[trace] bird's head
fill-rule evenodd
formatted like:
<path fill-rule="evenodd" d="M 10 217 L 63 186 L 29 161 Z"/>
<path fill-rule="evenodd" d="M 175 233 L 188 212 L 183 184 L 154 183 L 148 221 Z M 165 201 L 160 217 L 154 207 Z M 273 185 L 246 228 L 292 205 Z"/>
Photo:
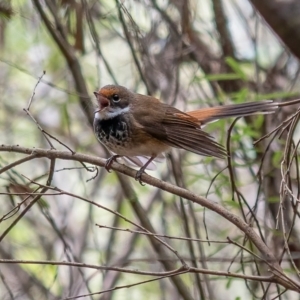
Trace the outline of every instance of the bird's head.
<path fill-rule="evenodd" d="M 95 112 L 95 119 L 105 120 L 110 119 L 122 114 L 129 112 L 130 108 L 130 104 L 134 97 L 134 93 L 122 86 L 108 85 L 101 88 L 98 92 L 94 92 L 98 103 L 98 108 Z"/>

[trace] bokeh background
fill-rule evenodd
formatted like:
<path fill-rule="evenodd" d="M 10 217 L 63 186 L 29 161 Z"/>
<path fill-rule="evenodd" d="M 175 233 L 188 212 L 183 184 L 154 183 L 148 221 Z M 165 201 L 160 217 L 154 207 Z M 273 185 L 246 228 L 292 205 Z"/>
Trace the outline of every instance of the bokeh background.
<path fill-rule="evenodd" d="M 95 139 L 91 124 L 96 103 L 92 92 L 107 84 L 119 84 L 139 93 L 152 95 L 182 110 L 189 110 L 216 105 L 271 99 L 279 102 L 299 98 L 299 60 L 300 56 L 299 5 L 296 0 L 285 4 L 280 1 L 216 0 L 129 0 L 123 1 L 101 0 L 0 1 L 0 144 L 50 149 L 42 128 L 57 150 L 68 151 L 65 144 L 75 152 L 106 158 L 108 153 Z M 46 185 L 51 163 L 44 157 L 22 163 L 0 173 L 0 258 L 12 261 L 0 261 L 0 299 L 74 299 L 69 297 L 88 295 L 86 299 L 298 299 L 299 294 L 274 283 L 263 282 L 262 276 L 270 276 L 268 266 L 245 234 L 218 214 L 155 187 L 139 185 L 134 179 L 98 168 L 98 172 L 89 172 L 77 161 L 56 160 L 51 185 L 72 194 L 55 195 L 50 189 L 30 208 L 30 202 L 36 196 L 27 194 L 39 187 L 30 180 Z M 273 252 L 289 278 L 299 282 L 300 254 L 298 201 L 300 184 L 297 151 L 299 136 L 297 105 L 282 107 L 275 115 L 245 117 L 233 124 L 234 119 L 224 120 L 209 125 L 204 128 L 231 151 L 231 161 L 201 157 L 184 151 L 172 150 L 150 175 L 187 189 L 220 204 L 249 223 Z M 210 270 L 210 274 L 192 273 L 166 278 L 163 272 L 180 266 L 179 258 L 161 244 L 156 247 L 148 236 L 138 233 L 140 223 L 154 233 L 173 237 L 175 239 L 161 238 L 179 253 L 190 266 Z M 0 168 L 24 157 L 14 151 L 0 151 Z M 119 268 L 115 270 L 97 270 L 92 268 L 58 265 L 64 261 Z M 255 281 L 218 274 L 213 271 L 258 276 Z M 148 271 L 148 275 L 126 273 L 122 269 Z M 113 211 L 109 211 L 76 197 L 86 198 Z M 274 133 L 253 145 L 258 139 L 276 129 Z M 134 224 L 115 215 L 115 210 Z M 46 260 L 52 264 L 33 263 Z M 187 237 L 191 240 L 181 240 L 174 237 Z M 137 283 L 157 278 L 154 282 Z M 226 237 L 244 247 L 231 243 Z M 23 109 L 29 109 L 32 118 Z M 95 224 L 108 227 L 99 229 Z"/>

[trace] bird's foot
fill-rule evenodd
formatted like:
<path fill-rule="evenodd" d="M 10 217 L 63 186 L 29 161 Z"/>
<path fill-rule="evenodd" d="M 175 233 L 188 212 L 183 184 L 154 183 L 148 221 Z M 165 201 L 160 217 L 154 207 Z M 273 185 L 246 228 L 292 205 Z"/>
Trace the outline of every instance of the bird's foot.
<path fill-rule="evenodd" d="M 142 186 L 146 184 L 144 184 L 142 182 L 141 177 L 144 172 L 146 175 L 145 170 L 151 162 L 156 156 L 157 155 L 152 155 L 154 156 L 151 156 L 149 160 L 141 167 L 139 171 L 137 171 L 135 178 L 135 180 L 139 181 L 139 182 Z"/>
<path fill-rule="evenodd" d="M 112 156 L 108 158 L 105 165 L 105 169 L 109 172 L 110 172 L 111 166 L 114 161 L 116 161 L 117 158 L 121 156 L 119 155 L 112 155 Z"/>
<path fill-rule="evenodd" d="M 145 184 L 144 185 L 141 179 L 142 174 L 145 172 L 145 167 L 141 167 L 139 171 L 138 170 L 135 176 L 135 180 L 138 181 L 139 181 L 139 182 L 143 187 Z"/>

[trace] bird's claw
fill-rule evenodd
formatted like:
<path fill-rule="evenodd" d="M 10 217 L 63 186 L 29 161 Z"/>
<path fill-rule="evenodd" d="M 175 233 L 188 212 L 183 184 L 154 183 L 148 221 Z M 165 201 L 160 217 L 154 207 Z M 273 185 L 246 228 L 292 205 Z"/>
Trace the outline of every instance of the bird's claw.
<path fill-rule="evenodd" d="M 114 161 L 116 161 L 117 158 L 121 156 L 119 155 L 113 155 L 107 159 L 104 168 L 109 172 L 110 172 L 111 166 Z M 141 177 L 145 171 L 145 169 L 147 165 L 144 165 L 144 166 L 140 168 L 140 170 L 136 172 L 135 179 L 136 181 L 140 181 L 138 182 L 143 186 L 145 185 L 142 181 Z"/>
<path fill-rule="evenodd" d="M 111 166 L 114 161 L 116 161 L 116 159 L 120 156 L 118 155 L 114 155 L 110 157 L 106 160 L 105 167 L 105 169 L 110 173 Z"/>
<path fill-rule="evenodd" d="M 139 181 L 139 182 L 142 186 L 146 186 L 145 185 L 142 181 L 141 177 L 144 172 L 144 169 L 142 168 L 138 171 L 137 172 L 135 176 L 135 180 L 138 181 Z"/>

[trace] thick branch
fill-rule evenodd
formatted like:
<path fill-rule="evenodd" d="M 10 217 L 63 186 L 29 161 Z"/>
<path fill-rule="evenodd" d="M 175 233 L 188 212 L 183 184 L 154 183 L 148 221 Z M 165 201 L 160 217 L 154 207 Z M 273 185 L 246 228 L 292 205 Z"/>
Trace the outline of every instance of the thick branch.
<path fill-rule="evenodd" d="M 68 65 L 73 78 L 76 90 L 79 96 L 80 104 L 90 124 L 93 124 L 93 106 L 88 94 L 88 92 L 82 72 L 80 64 L 78 60 L 74 49 L 63 36 L 62 36 L 57 28 L 61 28 L 64 27 L 60 24 L 56 24 L 56 28 L 55 28 L 54 26 L 48 18 L 39 0 L 32 0 L 45 25 L 48 31 L 51 35 L 57 45 L 58 46 Z M 55 21 L 58 22 L 58 19 Z"/>
<path fill-rule="evenodd" d="M 291 0 L 287 1 L 277 0 L 250 0 L 250 1 L 266 21 L 274 31 L 281 39 L 284 43 L 299 60 L 300 58 L 300 20 L 299 16 L 300 12 L 300 7 L 299 0 Z"/>

